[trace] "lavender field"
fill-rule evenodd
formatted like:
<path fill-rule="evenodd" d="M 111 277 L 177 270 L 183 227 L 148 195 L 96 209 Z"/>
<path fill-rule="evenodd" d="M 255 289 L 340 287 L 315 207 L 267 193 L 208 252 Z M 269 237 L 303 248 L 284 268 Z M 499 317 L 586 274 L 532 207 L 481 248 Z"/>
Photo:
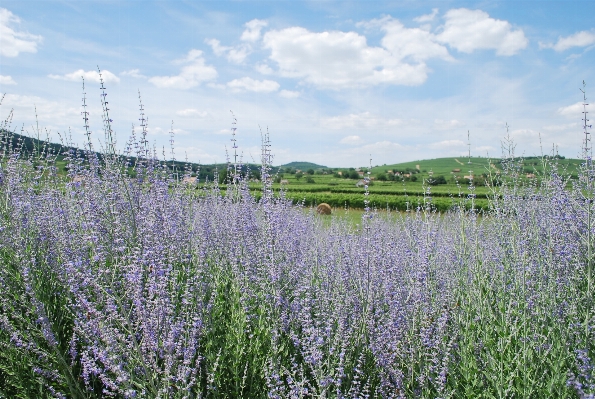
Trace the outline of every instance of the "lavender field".
<path fill-rule="evenodd" d="M 231 165 L 226 193 L 215 183 L 197 190 L 152 156 L 143 132 L 128 143 L 134 165 L 108 151 L 100 158 L 91 149 L 67 152 L 69 175 L 66 181 L 55 173 L 54 156 L 41 148 L 29 154 L 12 145 L 8 129 L 3 129 L 0 187 L 0 397 L 11 398 L 135 398 L 592 398 L 595 392 L 595 311 L 593 298 L 594 172 L 588 156 L 575 185 L 569 190 L 564 171 L 544 157 L 545 174 L 537 185 L 517 181 L 521 163 L 509 147 L 500 186 L 494 188 L 488 213 L 475 213 L 472 193 L 448 213 L 434 212 L 430 199 L 415 210 L 386 219 L 368 209 L 357 227 L 337 216 L 329 223 L 284 199 L 283 193 L 273 192 L 267 177 L 271 162 L 268 141 L 263 145 L 263 195 L 257 200 L 250 193 L 240 165 Z M 106 116 L 105 130 L 108 141 L 112 130 Z"/>

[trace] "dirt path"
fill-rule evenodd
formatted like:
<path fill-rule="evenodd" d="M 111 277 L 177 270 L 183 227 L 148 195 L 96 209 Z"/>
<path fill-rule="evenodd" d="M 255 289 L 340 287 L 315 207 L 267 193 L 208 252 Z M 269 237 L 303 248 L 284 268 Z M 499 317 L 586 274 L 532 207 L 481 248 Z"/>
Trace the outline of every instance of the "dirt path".
<path fill-rule="evenodd" d="M 454 159 L 458 164 L 463 165 L 465 164 L 461 162 L 457 159 Z"/>

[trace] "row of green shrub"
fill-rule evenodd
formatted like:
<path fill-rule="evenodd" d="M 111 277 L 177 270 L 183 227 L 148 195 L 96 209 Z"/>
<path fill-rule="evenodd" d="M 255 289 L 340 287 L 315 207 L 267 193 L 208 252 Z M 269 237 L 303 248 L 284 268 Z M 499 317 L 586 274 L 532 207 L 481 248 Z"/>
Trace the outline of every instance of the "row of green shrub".
<path fill-rule="evenodd" d="M 438 211 L 443 212 L 450 210 L 458 206 L 463 205 L 468 209 L 471 205 L 470 201 L 466 200 L 442 197 L 432 198 L 426 198 L 425 203 L 423 197 L 419 196 L 391 195 L 384 195 L 370 194 L 368 197 L 370 207 L 380 209 L 386 209 L 402 211 L 411 210 L 420 207 L 430 206 Z M 331 207 L 340 208 L 346 207 L 348 208 L 361 209 L 365 208 L 364 199 L 364 194 L 347 194 L 325 193 L 299 192 L 286 192 L 285 196 L 296 204 L 301 202 L 305 206 L 315 206 L 321 203 L 328 203 Z M 488 210 L 488 199 L 476 199 L 474 202 L 476 210 Z M 255 198 L 260 199 L 260 193 L 255 191 Z"/>

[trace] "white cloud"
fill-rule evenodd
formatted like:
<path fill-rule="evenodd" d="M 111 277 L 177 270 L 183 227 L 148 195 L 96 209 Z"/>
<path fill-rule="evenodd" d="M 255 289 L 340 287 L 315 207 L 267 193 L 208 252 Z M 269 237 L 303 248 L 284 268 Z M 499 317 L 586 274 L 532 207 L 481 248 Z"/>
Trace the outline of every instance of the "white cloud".
<path fill-rule="evenodd" d="M 129 76 L 135 78 L 145 79 L 147 78 L 146 76 L 139 73 L 141 71 L 138 69 L 131 69 L 133 70 L 124 71 L 119 74 L 122 76 Z"/>
<path fill-rule="evenodd" d="M 360 24 L 369 27 L 377 26 L 386 33 L 381 42 L 382 46 L 390 52 L 392 56 L 398 61 L 407 60 L 412 60 L 416 62 L 423 62 L 432 58 L 438 58 L 448 60 L 453 60 L 445 46 L 435 42 L 435 36 L 429 32 L 425 30 L 417 28 L 407 28 L 397 20 L 390 17 L 385 17 Z"/>
<path fill-rule="evenodd" d="M 178 59 L 173 60 L 172 63 L 178 65 L 189 63 L 199 60 L 200 60 L 204 57 L 202 57 L 203 52 L 201 50 L 193 49 L 188 52 L 185 57 Z"/>
<path fill-rule="evenodd" d="M 359 148 L 360 152 L 367 153 L 371 153 L 372 156 L 377 155 L 383 155 L 387 153 L 391 153 L 396 150 L 400 150 L 406 147 L 398 143 L 393 142 L 385 140 L 371 144 L 365 145 Z"/>
<path fill-rule="evenodd" d="M 262 92 L 266 93 L 273 92 L 278 90 L 280 86 L 277 82 L 269 80 L 264 80 L 260 81 L 248 77 L 244 77 L 239 79 L 235 79 L 227 83 L 227 87 L 235 91 L 241 91 Z"/>
<path fill-rule="evenodd" d="M 0 85 L 15 85 L 17 84 L 13 79 L 11 76 L 0 75 Z"/>
<path fill-rule="evenodd" d="M 467 144 L 460 140 L 443 140 L 443 141 L 431 143 L 427 146 L 432 149 L 448 151 L 452 153 L 452 151 L 463 151 L 467 148 Z"/>
<path fill-rule="evenodd" d="M 472 148 L 471 152 L 472 156 L 477 156 L 475 155 L 484 156 L 489 156 L 497 154 L 496 148 L 492 146 L 486 145 L 482 146 L 479 146 Z"/>
<path fill-rule="evenodd" d="M 547 131 L 554 131 L 552 132 L 560 131 L 564 131 L 577 129 L 580 125 L 576 122 L 572 122 L 572 123 L 556 125 L 547 125 L 543 126 L 543 129 Z"/>
<path fill-rule="evenodd" d="M 213 51 L 216 56 L 221 56 L 225 55 L 227 60 L 233 63 L 240 64 L 244 62 L 247 56 L 251 54 L 252 50 L 250 46 L 244 44 L 233 47 L 221 45 L 220 41 L 216 39 L 208 39 L 204 42 L 210 45 Z"/>
<path fill-rule="evenodd" d="M 481 49 L 495 49 L 497 55 L 510 56 L 527 47 L 528 41 L 521 29 L 513 30 L 511 24 L 507 21 L 499 20 L 491 18 L 486 12 L 479 10 L 472 10 L 462 8 L 449 10 L 444 17 L 446 20 L 441 33 L 437 35 L 437 40 L 450 46 L 461 52 L 468 53 Z"/>
<path fill-rule="evenodd" d="M 301 27 L 295 27 L 267 32 L 264 36 L 264 47 L 271 50 L 270 59 L 278 65 L 281 76 L 302 79 L 306 82 L 323 88 L 336 89 L 371 86 L 383 84 L 404 85 L 414 86 L 424 83 L 427 77 L 428 68 L 423 61 L 433 57 L 449 58 L 446 48 L 433 42 L 430 34 L 418 28 L 412 29 L 404 28 L 399 22 L 389 17 L 363 24 L 365 26 L 379 26 L 387 33 L 382 41 L 383 47 L 369 47 L 366 42 L 366 37 L 354 32 L 328 31 L 316 33 Z"/>
<path fill-rule="evenodd" d="M 269 75 L 273 74 L 274 71 L 268 65 L 264 64 L 259 64 L 255 66 L 255 70 L 260 73 L 264 75 Z"/>
<path fill-rule="evenodd" d="M 219 90 L 223 90 L 227 87 L 226 86 L 225 84 L 213 83 L 208 83 L 207 86 L 211 88 L 213 88 Z"/>
<path fill-rule="evenodd" d="M 362 140 L 360 136 L 354 135 L 350 135 L 352 136 L 347 136 L 340 140 L 339 143 L 344 144 L 354 145 L 362 143 Z"/>
<path fill-rule="evenodd" d="M 583 104 L 582 102 L 578 102 L 568 106 L 558 108 L 557 113 L 563 116 L 574 118 L 582 118 L 583 116 L 582 112 L 584 111 Z M 586 108 L 588 112 L 593 113 L 595 112 L 595 104 L 588 104 Z"/>
<path fill-rule="evenodd" d="M 246 46 L 236 46 L 228 51 L 227 57 L 228 61 L 232 62 L 233 63 L 240 64 L 244 62 L 247 57 L 252 51 L 250 47 Z"/>
<path fill-rule="evenodd" d="M 280 96 L 284 98 L 290 99 L 299 97 L 301 93 L 297 91 L 283 90 L 282 89 L 279 93 Z"/>
<path fill-rule="evenodd" d="M 242 34 L 241 39 L 242 41 L 257 42 L 261 37 L 261 29 L 269 24 L 263 20 L 253 19 L 244 25 L 246 28 Z"/>
<path fill-rule="evenodd" d="M 12 94 L 7 93 L 2 103 L 4 110 L 9 109 L 14 109 L 15 118 L 27 128 L 33 125 L 37 122 L 49 131 L 64 130 L 69 126 L 78 126 L 82 125 L 80 111 L 80 107 L 73 107 L 68 103 L 48 100 L 41 97 Z M 88 108 L 93 115 L 100 115 L 102 112 L 92 105 Z M 57 137 L 52 137 L 57 141 Z"/>
<path fill-rule="evenodd" d="M 164 136 L 171 136 L 171 127 L 169 128 L 153 127 L 150 126 L 146 128 L 149 135 Z M 173 129 L 174 137 L 174 144 L 175 142 L 175 137 L 178 135 L 187 135 L 190 133 L 189 132 L 183 129 L 175 128 Z M 170 156 L 170 148 L 166 148 L 166 156 Z"/>
<path fill-rule="evenodd" d="M 377 129 L 388 128 L 398 126 L 403 124 L 403 121 L 399 119 L 385 119 L 381 117 L 373 115 L 369 112 L 365 112 L 358 114 L 353 114 L 324 118 L 320 121 L 321 127 L 328 129 L 346 129 L 350 128 L 367 129 Z"/>
<path fill-rule="evenodd" d="M 90 81 L 98 83 L 100 82 L 100 76 L 99 72 L 94 70 L 88 71 L 84 71 L 82 68 L 76 71 L 68 74 L 60 75 L 49 74 L 48 77 L 52 79 L 68 81 L 77 82 L 82 82 L 81 78 L 85 78 L 85 81 Z M 120 78 L 119 78 L 108 70 L 101 70 L 101 76 L 106 84 L 112 82 L 116 83 L 120 82 Z"/>
<path fill-rule="evenodd" d="M 205 111 L 201 111 L 191 108 L 186 108 L 188 109 L 184 109 L 176 111 L 176 115 L 184 117 L 204 118 L 208 116 L 208 113 Z"/>
<path fill-rule="evenodd" d="M 38 44 L 40 44 L 43 40 L 42 36 L 34 35 L 24 32 L 16 31 L 11 25 L 13 26 L 20 23 L 20 19 L 5 8 L 0 8 L 0 55 L 7 57 L 16 57 L 22 52 L 36 53 Z"/>
<path fill-rule="evenodd" d="M 510 132 L 510 136 L 516 140 L 523 141 L 538 142 L 540 136 L 540 132 L 536 130 L 528 128 L 523 128 L 525 129 L 517 129 L 513 130 Z"/>
<path fill-rule="evenodd" d="M 197 86 L 206 81 L 214 80 L 218 75 L 216 70 L 213 66 L 205 65 L 205 61 L 200 50 L 191 50 L 185 58 L 180 60 L 175 61 L 175 63 L 182 64 L 189 64 L 182 67 L 180 72 L 178 75 L 170 76 L 156 76 L 149 79 L 149 82 L 160 88 L 189 89 Z"/>
<path fill-rule="evenodd" d="M 420 23 L 424 23 L 433 21 L 438 13 L 438 9 L 437 8 L 433 8 L 432 11 L 432 13 L 424 15 L 422 15 L 413 19 L 415 21 Z"/>
<path fill-rule="evenodd" d="M 461 127 L 465 126 L 465 123 L 455 119 L 449 120 L 435 119 L 434 122 L 434 127 L 435 129 L 444 130 L 452 129 Z"/>
<path fill-rule="evenodd" d="M 205 43 L 212 47 L 213 53 L 217 56 L 221 56 L 231 49 L 231 47 L 223 46 L 221 45 L 219 40 L 215 39 L 207 39 L 206 38 Z"/>
<path fill-rule="evenodd" d="M 566 37 L 559 37 L 557 42 L 554 44 L 549 44 L 539 43 L 540 48 L 551 48 L 559 52 L 564 51 L 570 48 L 575 47 L 586 47 L 591 45 L 595 43 L 595 33 L 586 31 L 582 31 Z"/>

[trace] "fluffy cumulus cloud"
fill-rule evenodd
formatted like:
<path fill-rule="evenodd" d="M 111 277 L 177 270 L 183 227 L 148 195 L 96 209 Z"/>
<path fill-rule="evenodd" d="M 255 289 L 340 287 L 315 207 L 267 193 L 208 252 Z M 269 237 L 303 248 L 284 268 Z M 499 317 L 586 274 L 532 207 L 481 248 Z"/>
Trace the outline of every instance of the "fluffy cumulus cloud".
<path fill-rule="evenodd" d="M 425 32 L 420 29 L 409 30 L 402 27 L 403 37 L 401 41 L 388 39 L 382 43 L 390 48 L 367 46 L 366 37 L 354 32 L 329 31 L 321 32 L 313 32 L 301 27 L 293 27 L 285 29 L 268 31 L 263 38 L 264 47 L 271 50 L 270 60 L 277 64 L 279 73 L 283 76 L 303 79 L 306 82 L 322 88 L 337 89 L 372 86 L 383 84 L 406 85 L 420 85 L 426 80 L 428 69 L 424 62 L 419 62 L 437 53 L 445 56 L 446 52 L 437 51 L 436 44 L 426 41 L 427 48 L 419 46 Z M 387 30 L 402 28 L 395 20 L 386 25 Z M 412 45 L 406 42 L 412 39 L 416 40 Z M 407 58 L 413 61 L 408 63 Z"/>
<path fill-rule="evenodd" d="M 205 60 L 202 56 L 202 51 L 193 49 L 182 59 L 174 61 L 174 63 L 183 65 L 178 75 L 168 76 L 156 76 L 149 79 L 149 82 L 160 88 L 189 89 L 197 86 L 204 82 L 214 80 L 218 75 L 216 69 L 212 66 L 205 64 Z"/>
<path fill-rule="evenodd" d="M 6 57 L 16 57 L 22 52 L 37 53 L 37 46 L 42 42 L 42 38 L 43 37 L 16 30 L 15 25 L 17 25 L 21 22 L 19 18 L 6 9 L 0 7 L 0 55 Z"/>
<path fill-rule="evenodd" d="M 551 48 L 559 52 L 575 47 L 586 47 L 595 44 L 595 33 L 587 31 L 582 31 L 566 37 L 559 37 L 557 42 L 554 44 L 548 44 L 540 43 L 540 48 Z"/>
<path fill-rule="evenodd" d="M 325 118 L 321 119 L 320 124 L 324 129 L 347 129 L 351 128 L 362 129 L 378 129 L 389 128 L 399 126 L 405 123 L 400 119 L 388 119 L 372 114 L 368 111 L 363 113 L 343 115 Z"/>
<path fill-rule="evenodd" d="M 467 144 L 460 140 L 443 140 L 443 141 L 431 143 L 427 145 L 431 149 L 441 150 L 448 151 L 450 154 L 454 151 L 458 153 L 463 153 L 467 148 Z"/>
<path fill-rule="evenodd" d="M 375 26 L 381 29 L 385 34 L 381 41 L 382 47 L 388 50 L 394 60 L 398 62 L 413 61 L 421 63 L 432 58 L 438 58 L 448 60 L 453 60 L 445 46 L 435 42 L 435 36 L 428 31 L 417 28 L 407 28 L 399 21 L 390 17 L 385 17 L 360 24 L 361 25 L 370 28 Z"/>
<path fill-rule="evenodd" d="M 256 80 L 249 77 L 244 77 L 239 79 L 235 79 L 227 83 L 227 87 L 235 91 L 246 91 L 263 93 L 267 93 L 274 92 L 278 90 L 280 86 L 277 82 L 269 80 Z"/>
<path fill-rule="evenodd" d="M 0 85 L 16 85 L 16 83 L 11 76 L 0 75 Z"/>
<path fill-rule="evenodd" d="M 253 51 L 252 44 L 258 41 L 262 37 L 261 29 L 267 26 L 267 22 L 263 20 L 253 19 L 244 25 L 246 29 L 243 32 L 240 39 L 243 43 L 233 46 L 223 46 L 220 41 L 216 39 L 206 39 L 205 43 L 209 45 L 212 49 L 214 54 L 220 57 L 223 56 L 230 62 L 237 64 L 243 64 L 247 58 Z"/>
<path fill-rule="evenodd" d="M 240 39 L 243 41 L 254 42 L 258 41 L 261 37 L 261 29 L 265 27 L 269 24 L 263 20 L 253 19 L 244 25 L 246 28 L 242 34 Z"/>
<path fill-rule="evenodd" d="M 362 142 L 362 140 L 360 136 L 354 135 L 349 135 L 351 136 L 347 136 L 340 140 L 339 143 L 343 144 L 354 145 L 361 144 Z"/>
<path fill-rule="evenodd" d="M 434 8 L 430 14 L 428 14 L 422 15 L 413 19 L 415 21 L 420 23 L 424 23 L 431 22 L 434 20 L 438 13 L 438 9 L 436 8 Z"/>
<path fill-rule="evenodd" d="M 578 102 L 571 105 L 561 107 L 557 109 L 557 113 L 563 116 L 570 118 L 583 118 L 583 113 L 584 109 L 583 102 Z M 595 104 L 589 104 L 586 106 L 586 110 L 591 113 L 595 113 Z"/>
<path fill-rule="evenodd" d="M 145 79 L 146 79 L 146 76 L 141 74 L 139 69 L 131 69 L 133 70 L 124 71 L 119 74 L 122 76 L 129 76 L 134 78 Z"/>
<path fill-rule="evenodd" d="M 510 56 L 527 47 L 528 41 L 521 29 L 514 30 L 512 26 L 508 21 L 498 20 L 490 17 L 486 12 L 479 10 L 472 10 L 462 8 L 449 10 L 444 16 L 445 21 L 442 32 L 437 35 L 437 40 L 442 43 L 445 43 L 463 53 L 470 53 L 476 50 L 487 49 L 491 49 L 496 50 L 496 55 L 506 56 Z"/>
<path fill-rule="evenodd" d="M 452 61 L 447 45 L 461 52 L 469 53 L 481 49 L 494 49 L 497 55 L 510 56 L 527 47 L 528 41 L 521 29 L 514 29 L 509 22 L 492 18 L 484 11 L 461 8 L 450 10 L 444 15 L 445 24 L 432 33 L 430 24 L 410 29 L 397 20 L 389 16 L 358 23 L 356 27 L 384 32 L 379 46 L 369 46 L 365 35 L 356 32 L 332 31 L 314 32 L 302 27 L 293 27 L 265 32 L 263 39 L 263 47 L 271 51 L 268 64 L 277 66 L 276 71 L 266 64 L 259 65 L 263 73 L 277 73 L 284 77 L 296 78 L 320 88 L 333 89 L 358 88 L 379 85 L 421 85 L 426 81 L 429 70 L 427 62 L 432 59 Z M 425 24 L 433 21 L 439 13 L 435 8 L 432 13 L 415 18 L 416 22 Z"/>
<path fill-rule="evenodd" d="M 48 77 L 52 79 L 68 81 L 77 82 L 81 82 L 82 77 L 87 81 L 99 83 L 100 81 L 100 75 L 98 71 L 90 70 L 92 71 L 84 71 L 83 69 L 79 69 L 79 70 L 69 73 L 62 75 L 49 74 Z M 105 83 L 116 83 L 120 82 L 120 78 L 111 72 L 107 70 L 101 70 L 101 77 Z"/>
<path fill-rule="evenodd" d="M 435 119 L 434 122 L 434 128 L 440 130 L 448 130 L 465 126 L 465 123 L 461 121 L 454 119 L 449 120 Z"/>
<path fill-rule="evenodd" d="M 14 114 L 25 127 L 33 125 L 37 120 L 41 126 L 53 131 L 62 130 L 70 126 L 80 126 L 80 107 L 73 107 L 67 102 L 49 100 L 42 97 L 13 94 L 9 93 L 5 95 L 2 105 L 8 109 L 14 109 Z M 99 115 L 101 111 L 90 105 L 91 112 L 95 115 Z M 55 135 L 52 139 L 59 140 Z"/>
<path fill-rule="evenodd" d="M 281 90 L 279 93 L 280 96 L 284 98 L 290 99 L 297 98 L 301 95 L 301 93 L 297 91 L 285 90 Z"/>
<path fill-rule="evenodd" d="M 225 56 L 227 60 L 233 63 L 240 64 L 244 62 L 248 56 L 252 51 L 250 46 L 244 44 L 232 47 L 226 46 L 221 45 L 220 41 L 216 39 L 206 39 L 205 41 L 212 49 L 214 54 L 218 56 Z"/>
<path fill-rule="evenodd" d="M 183 117 L 202 118 L 208 117 L 208 113 L 205 111 L 200 111 L 196 109 L 190 108 L 180 110 L 176 111 L 176 115 Z"/>

